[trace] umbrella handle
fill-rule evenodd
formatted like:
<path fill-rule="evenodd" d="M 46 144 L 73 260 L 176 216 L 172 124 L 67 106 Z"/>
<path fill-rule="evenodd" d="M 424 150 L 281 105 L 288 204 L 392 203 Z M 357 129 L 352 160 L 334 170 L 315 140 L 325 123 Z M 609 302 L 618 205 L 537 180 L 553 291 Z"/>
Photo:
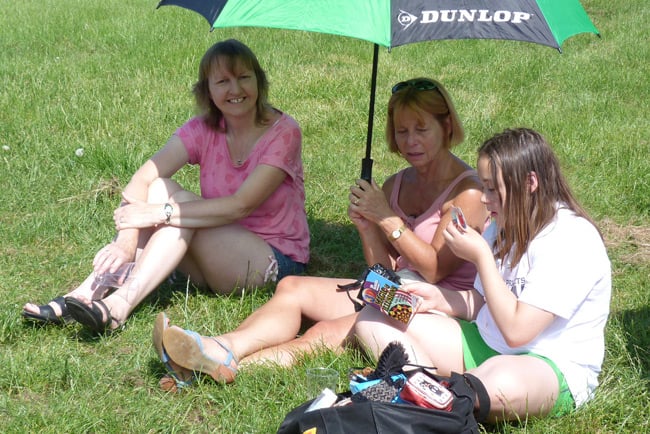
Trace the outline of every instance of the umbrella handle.
<path fill-rule="evenodd" d="M 375 43 L 373 48 L 373 61 L 371 79 L 371 85 L 369 105 L 368 122 L 366 149 L 366 154 L 362 161 L 361 179 L 371 182 L 373 161 L 371 158 L 371 150 L 373 126 L 376 86 L 378 62 L 379 48 L 378 44 Z"/>
<path fill-rule="evenodd" d="M 366 182 L 371 182 L 372 174 L 372 170 L 373 160 L 370 158 L 363 158 L 362 160 L 361 179 L 368 181 Z"/>

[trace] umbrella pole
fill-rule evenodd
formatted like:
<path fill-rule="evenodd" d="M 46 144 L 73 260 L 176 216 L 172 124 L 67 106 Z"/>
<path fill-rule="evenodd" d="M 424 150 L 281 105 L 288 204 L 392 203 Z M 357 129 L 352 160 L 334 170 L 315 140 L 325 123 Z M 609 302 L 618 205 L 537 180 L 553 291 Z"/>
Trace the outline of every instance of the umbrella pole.
<path fill-rule="evenodd" d="M 373 160 L 371 158 L 372 134 L 373 130 L 375 97 L 377 74 L 379 46 L 375 42 L 374 47 L 371 81 L 370 100 L 369 104 L 368 125 L 365 158 L 362 159 L 362 163 L 361 178 L 369 182 L 371 181 Z"/>

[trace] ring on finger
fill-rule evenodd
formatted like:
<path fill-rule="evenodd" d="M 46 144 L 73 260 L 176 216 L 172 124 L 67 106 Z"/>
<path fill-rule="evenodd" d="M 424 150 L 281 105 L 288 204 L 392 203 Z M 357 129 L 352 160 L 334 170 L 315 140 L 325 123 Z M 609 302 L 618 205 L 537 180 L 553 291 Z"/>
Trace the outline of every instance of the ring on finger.
<path fill-rule="evenodd" d="M 357 199 L 355 199 L 353 203 L 355 204 L 353 205 L 358 205 L 360 200 L 358 197 Z"/>

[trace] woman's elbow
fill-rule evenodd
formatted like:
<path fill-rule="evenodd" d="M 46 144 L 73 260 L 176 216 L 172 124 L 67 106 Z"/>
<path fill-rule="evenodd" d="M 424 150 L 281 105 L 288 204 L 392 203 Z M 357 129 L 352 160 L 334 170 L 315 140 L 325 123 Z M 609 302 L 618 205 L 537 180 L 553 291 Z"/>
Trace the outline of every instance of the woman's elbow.
<path fill-rule="evenodd" d="M 230 216 L 229 220 L 234 223 L 242 220 L 246 218 L 250 213 L 250 211 L 240 210 L 235 210 Z"/>
<path fill-rule="evenodd" d="M 507 345 L 512 348 L 516 348 L 521 347 L 527 344 L 533 340 L 536 336 L 531 336 L 527 333 L 523 332 L 514 327 L 510 331 L 502 334 Z"/>
<path fill-rule="evenodd" d="M 232 216 L 233 221 L 239 221 L 249 216 L 255 209 L 255 207 L 242 203 L 243 204 L 238 204 L 234 207 L 233 211 Z"/>

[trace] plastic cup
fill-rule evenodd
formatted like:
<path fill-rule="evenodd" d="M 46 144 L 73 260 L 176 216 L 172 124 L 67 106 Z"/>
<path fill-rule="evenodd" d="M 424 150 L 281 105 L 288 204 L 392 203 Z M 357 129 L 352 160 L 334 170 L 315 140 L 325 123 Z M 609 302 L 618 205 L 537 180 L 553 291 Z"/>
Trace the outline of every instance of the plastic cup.
<path fill-rule="evenodd" d="M 95 283 L 99 286 L 103 286 L 117 288 L 121 287 L 125 282 L 129 276 L 135 264 L 134 262 L 124 264 L 120 267 L 113 273 L 108 272 L 95 276 Z"/>
<path fill-rule="evenodd" d="M 310 398 L 314 398 L 320 395 L 324 389 L 329 389 L 336 394 L 336 392 L 339 376 L 338 372 L 334 369 L 322 367 L 315 368 L 310 368 L 306 370 L 306 378 L 307 392 Z"/>

